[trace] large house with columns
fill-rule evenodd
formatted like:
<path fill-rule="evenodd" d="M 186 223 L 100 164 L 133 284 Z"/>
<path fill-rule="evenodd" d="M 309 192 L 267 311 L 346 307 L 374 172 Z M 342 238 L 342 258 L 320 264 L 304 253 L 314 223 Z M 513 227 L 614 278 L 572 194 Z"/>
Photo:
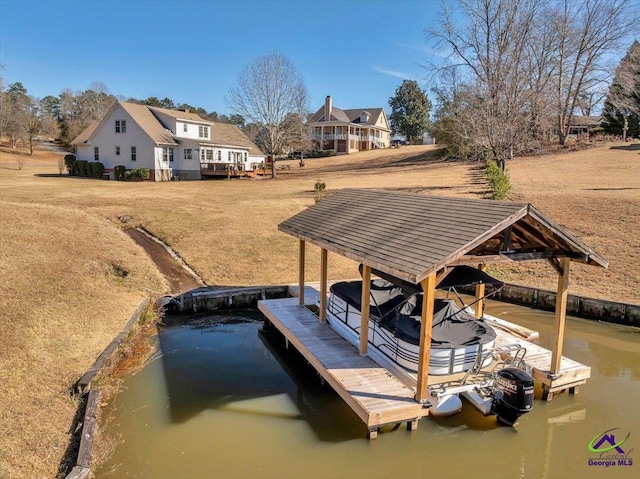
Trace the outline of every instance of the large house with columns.
<path fill-rule="evenodd" d="M 382 108 L 372 108 L 343 110 L 333 106 L 331 97 L 327 96 L 323 107 L 319 109 L 307 123 L 310 140 L 320 149 L 334 150 L 338 154 L 347 154 L 359 151 L 381 148 L 388 148 L 390 144 L 390 130 L 386 114 Z"/>

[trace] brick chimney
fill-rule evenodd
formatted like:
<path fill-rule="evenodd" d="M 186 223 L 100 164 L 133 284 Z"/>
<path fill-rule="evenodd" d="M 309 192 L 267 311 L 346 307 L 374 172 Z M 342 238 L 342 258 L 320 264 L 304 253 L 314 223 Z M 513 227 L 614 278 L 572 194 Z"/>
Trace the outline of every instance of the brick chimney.
<path fill-rule="evenodd" d="M 325 109 L 324 113 L 325 121 L 329 121 L 331 120 L 332 106 L 332 101 L 331 96 L 326 96 L 325 103 Z"/>

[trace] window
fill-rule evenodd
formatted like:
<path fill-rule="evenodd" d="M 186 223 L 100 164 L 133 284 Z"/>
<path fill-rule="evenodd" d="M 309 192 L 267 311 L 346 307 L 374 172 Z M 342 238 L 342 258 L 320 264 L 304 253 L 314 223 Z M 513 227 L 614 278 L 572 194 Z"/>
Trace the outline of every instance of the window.
<path fill-rule="evenodd" d="M 231 162 L 232 160 L 232 153 L 230 150 L 228 153 L 228 162 Z"/>
<path fill-rule="evenodd" d="M 191 149 L 185 149 L 184 152 L 184 159 L 187 160 L 192 160 L 193 158 L 193 150 Z"/>
<path fill-rule="evenodd" d="M 137 160 L 137 150 L 136 146 L 131 146 L 131 161 L 134 162 Z"/>
<path fill-rule="evenodd" d="M 213 149 L 206 149 L 206 160 L 209 161 L 213 161 Z"/>
<path fill-rule="evenodd" d="M 201 125 L 198 127 L 199 133 L 199 137 L 202 138 L 209 138 L 209 128 L 210 127 Z"/>
<path fill-rule="evenodd" d="M 187 132 L 188 128 L 186 123 L 184 123 L 183 126 L 183 132 Z"/>
<path fill-rule="evenodd" d="M 174 149 L 170 147 L 167 147 L 163 148 L 163 161 L 166 162 L 168 161 L 173 163 L 174 159 L 173 152 L 174 154 Z"/>
<path fill-rule="evenodd" d="M 94 161 L 99 161 L 99 147 L 94 147 Z"/>
<path fill-rule="evenodd" d="M 126 133 L 126 120 L 115 120 L 115 133 Z"/>
<path fill-rule="evenodd" d="M 247 162 L 248 158 L 248 153 L 246 152 L 244 152 L 244 161 Z"/>
<path fill-rule="evenodd" d="M 218 150 L 217 155 L 218 157 L 218 161 L 221 162 L 221 150 Z"/>
<path fill-rule="evenodd" d="M 120 156 L 121 151 L 120 146 L 116 146 L 115 149 L 115 154 L 116 156 Z"/>

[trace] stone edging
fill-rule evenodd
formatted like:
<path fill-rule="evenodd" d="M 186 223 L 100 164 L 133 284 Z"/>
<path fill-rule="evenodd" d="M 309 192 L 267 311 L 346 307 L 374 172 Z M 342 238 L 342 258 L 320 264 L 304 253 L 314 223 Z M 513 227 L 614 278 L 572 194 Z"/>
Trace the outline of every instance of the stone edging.
<path fill-rule="evenodd" d="M 80 444 L 76 464 L 65 479 L 84 479 L 90 472 L 91 453 L 94 433 L 96 428 L 100 394 L 100 389 L 91 389 L 90 384 L 96 376 L 105 366 L 124 339 L 139 320 L 142 314 L 149 303 L 149 298 L 144 298 L 125 326 L 100 355 L 89 370 L 76 382 L 76 388 L 79 393 L 87 395 L 87 399 L 82 424 Z"/>

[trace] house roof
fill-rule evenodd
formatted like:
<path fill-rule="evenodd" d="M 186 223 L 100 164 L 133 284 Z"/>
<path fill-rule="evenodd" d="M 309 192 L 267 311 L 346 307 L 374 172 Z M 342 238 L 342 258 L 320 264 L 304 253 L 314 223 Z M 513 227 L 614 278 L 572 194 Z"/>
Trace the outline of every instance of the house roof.
<path fill-rule="evenodd" d="M 155 112 L 162 113 L 172 117 L 176 119 L 188 120 L 192 121 L 212 123 L 206 120 L 205 120 L 195 113 L 189 112 L 182 110 L 175 110 L 163 108 L 158 107 L 148 106 L 149 109 Z"/>
<path fill-rule="evenodd" d="M 368 109 L 355 109 L 343 110 L 349 119 L 353 123 L 360 123 L 360 117 L 363 112 L 368 114 L 369 116 L 368 120 L 361 124 L 370 125 L 374 125 L 377 121 L 383 110 L 382 108 L 370 108 Z"/>
<path fill-rule="evenodd" d="M 256 145 L 248 138 L 246 134 L 235 125 L 232 124 L 216 122 L 211 124 L 211 134 L 212 142 L 218 144 L 231 145 L 248 148 L 251 155 L 262 155 L 264 154 L 257 145 Z"/>
<path fill-rule="evenodd" d="M 602 121 L 602 116 L 573 116 L 571 122 L 571 126 L 596 126 Z"/>
<path fill-rule="evenodd" d="M 380 190 L 346 189 L 338 192 L 281 223 L 277 229 L 300 239 L 415 284 L 445 267 L 460 264 L 477 264 L 481 262 L 514 261 L 529 259 L 548 259 L 553 261 L 561 257 L 588 264 L 607 267 L 608 262 L 569 231 L 551 220 L 530 204 L 433 196 Z"/>
<path fill-rule="evenodd" d="M 152 140 L 155 144 L 165 144 L 174 145 L 178 144 L 172 132 L 164 126 L 154 113 L 164 114 L 174 118 L 205 123 L 211 127 L 211 143 L 237 146 L 247 148 L 251 155 L 263 155 L 261 151 L 237 126 L 224 123 L 215 123 L 202 119 L 199 115 L 178 110 L 173 110 L 155 107 L 128 102 L 120 101 L 115 103 L 101 122 L 95 122 L 88 126 L 71 144 L 76 145 L 87 142 L 109 115 L 113 109 L 120 105 Z"/>
<path fill-rule="evenodd" d="M 77 145 L 86 142 L 96 129 L 100 123 L 96 121 L 91 123 L 69 144 L 73 145 Z"/>
<path fill-rule="evenodd" d="M 175 140 L 172 132 L 163 125 L 152 112 L 153 107 L 121 101 L 119 103 L 142 129 L 157 144 L 178 144 Z"/>
<path fill-rule="evenodd" d="M 380 108 L 353 109 L 343 110 L 332 106 L 330 120 L 322 120 L 325 121 L 335 121 L 353 123 L 372 126 L 375 125 L 378 119 L 384 110 Z M 315 123 L 320 121 L 325 112 L 325 108 L 323 105 L 311 118 L 307 123 Z M 360 123 L 360 117 L 363 112 L 370 114 L 368 119 L 365 123 Z"/>

